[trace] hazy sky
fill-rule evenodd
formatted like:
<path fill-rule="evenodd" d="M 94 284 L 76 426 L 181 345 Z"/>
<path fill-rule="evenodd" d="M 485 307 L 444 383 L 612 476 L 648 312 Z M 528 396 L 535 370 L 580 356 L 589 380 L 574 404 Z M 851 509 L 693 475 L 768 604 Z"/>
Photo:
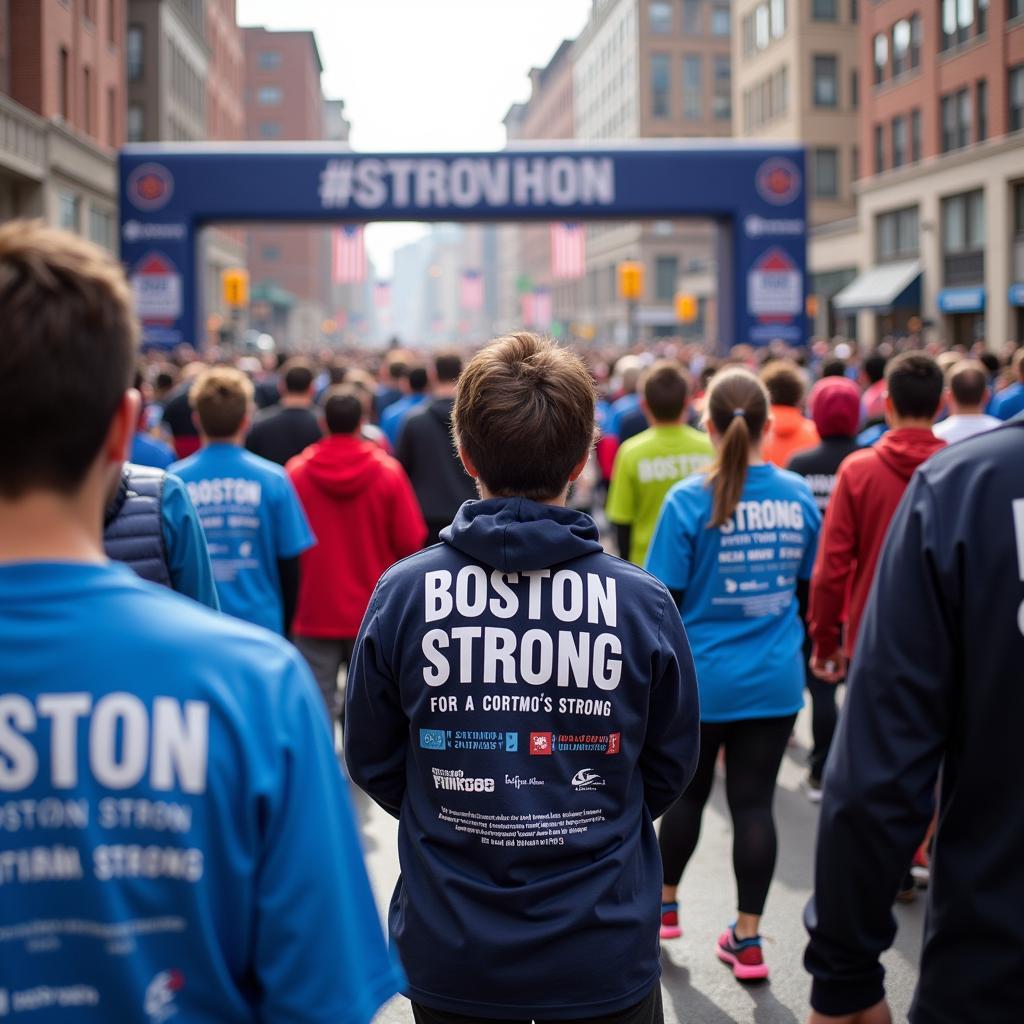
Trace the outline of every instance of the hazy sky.
<path fill-rule="evenodd" d="M 324 67 L 322 82 L 327 98 L 343 98 L 353 126 L 351 144 L 361 151 L 394 150 L 497 149 L 504 143 L 503 117 L 511 104 L 529 96 L 528 72 L 531 66 L 544 66 L 562 40 L 577 35 L 586 22 L 591 0 L 237 0 L 238 23 L 277 29 L 314 29 Z M 384 272 L 390 271 L 389 249 L 420 233 L 407 225 L 373 225 L 367 233 L 371 255 Z"/>

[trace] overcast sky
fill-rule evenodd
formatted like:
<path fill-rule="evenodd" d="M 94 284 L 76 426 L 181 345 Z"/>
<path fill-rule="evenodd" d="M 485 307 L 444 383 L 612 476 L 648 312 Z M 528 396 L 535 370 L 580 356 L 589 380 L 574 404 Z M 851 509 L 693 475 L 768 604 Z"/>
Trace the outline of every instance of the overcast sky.
<path fill-rule="evenodd" d="M 563 39 L 575 37 L 585 24 L 591 0 L 237 0 L 238 22 L 243 25 L 262 25 L 271 29 L 312 29 L 316 34 L 324 70 L 322 81 L 326 97 L 344 99 L 352 127 L 351 145 L 361 151 L 495 149 L 504 145 L 503 117 L 512 103 L 529 97 L 528 72 L 531 66 L 544 66 Z M 367 235 L 372 258 L 387 273 L 390 268 L 390 248 L 421 233 L 403 224 L 371 226 Z"/>

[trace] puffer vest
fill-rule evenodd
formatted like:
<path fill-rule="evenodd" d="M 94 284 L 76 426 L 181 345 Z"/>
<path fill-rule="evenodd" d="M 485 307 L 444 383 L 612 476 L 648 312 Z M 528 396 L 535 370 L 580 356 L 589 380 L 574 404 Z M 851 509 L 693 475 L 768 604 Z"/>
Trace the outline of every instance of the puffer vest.
<path fill-rule="evenodd" d="M 105 512 L 104 533 L 104 546 L 108 557 L 126 564 L 144 579 L 170 587 L 171 580 L 162 526 L 162 503 L 165 471 L 128 463 L 123 468 L 118 490 Z"/>

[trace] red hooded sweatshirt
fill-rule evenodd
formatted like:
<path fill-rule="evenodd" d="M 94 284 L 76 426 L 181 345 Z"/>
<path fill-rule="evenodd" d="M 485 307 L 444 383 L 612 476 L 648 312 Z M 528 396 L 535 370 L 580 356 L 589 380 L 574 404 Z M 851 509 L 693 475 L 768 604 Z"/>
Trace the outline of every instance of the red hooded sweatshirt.
<path fill-rule="evenodd" d="M 852 659 L 859 627 L 881 549 L 892 517 L 916 467 L 946 444 L 928 429 L 902 428 L 888 431 L 875 446 L 850 454 L 841 464 L 832 496 L 826 511 L 811 583 L 808 627 L 816 655 L 825 660 L 840 648 L 840 624 L 846 620 L 844 651 Z"/>
<path fill-rule="evenodd" d="M 285 466 L 319 542 L 301 556 L 301 579 L 293 632 L 303 637 L 355 638 L 377 581 L 392 564 L 420 549 L 428 533 L 413 490 L 401 465 L 374 443 L 351 435 L 332 435 L 306 449 Z"/>

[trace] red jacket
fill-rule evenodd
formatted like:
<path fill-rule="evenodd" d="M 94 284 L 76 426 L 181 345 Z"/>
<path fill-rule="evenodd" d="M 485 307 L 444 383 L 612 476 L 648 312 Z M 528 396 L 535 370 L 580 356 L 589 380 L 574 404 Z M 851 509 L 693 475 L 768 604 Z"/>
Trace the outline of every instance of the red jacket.
<path fill-rule="evenodd" d="M 286 469 L 299 496 L 318 543 L 301 556 L 301 580 L 293 630 L 296 635 L 335 638 L 355 638 L 379 576 L 395 562 L 420 549 L 428 533 L 410 482 L 399 463 L 373 443 L 354 436 L 332 435 L 289 460 Z"/>
<path fill-rule="evenodd" d="M 841 465 L 825 515 L 811 584 L 808 627 L 816 655 L 825 660 L 839 649 L 841 622 L 846 621 L 844 651 L 851 658 L 881 548 L 890 522 L 915 468 L 946 444 L 927 429 L 903 428 L 887 432 L 875 446 L 850 454 Z"/>

